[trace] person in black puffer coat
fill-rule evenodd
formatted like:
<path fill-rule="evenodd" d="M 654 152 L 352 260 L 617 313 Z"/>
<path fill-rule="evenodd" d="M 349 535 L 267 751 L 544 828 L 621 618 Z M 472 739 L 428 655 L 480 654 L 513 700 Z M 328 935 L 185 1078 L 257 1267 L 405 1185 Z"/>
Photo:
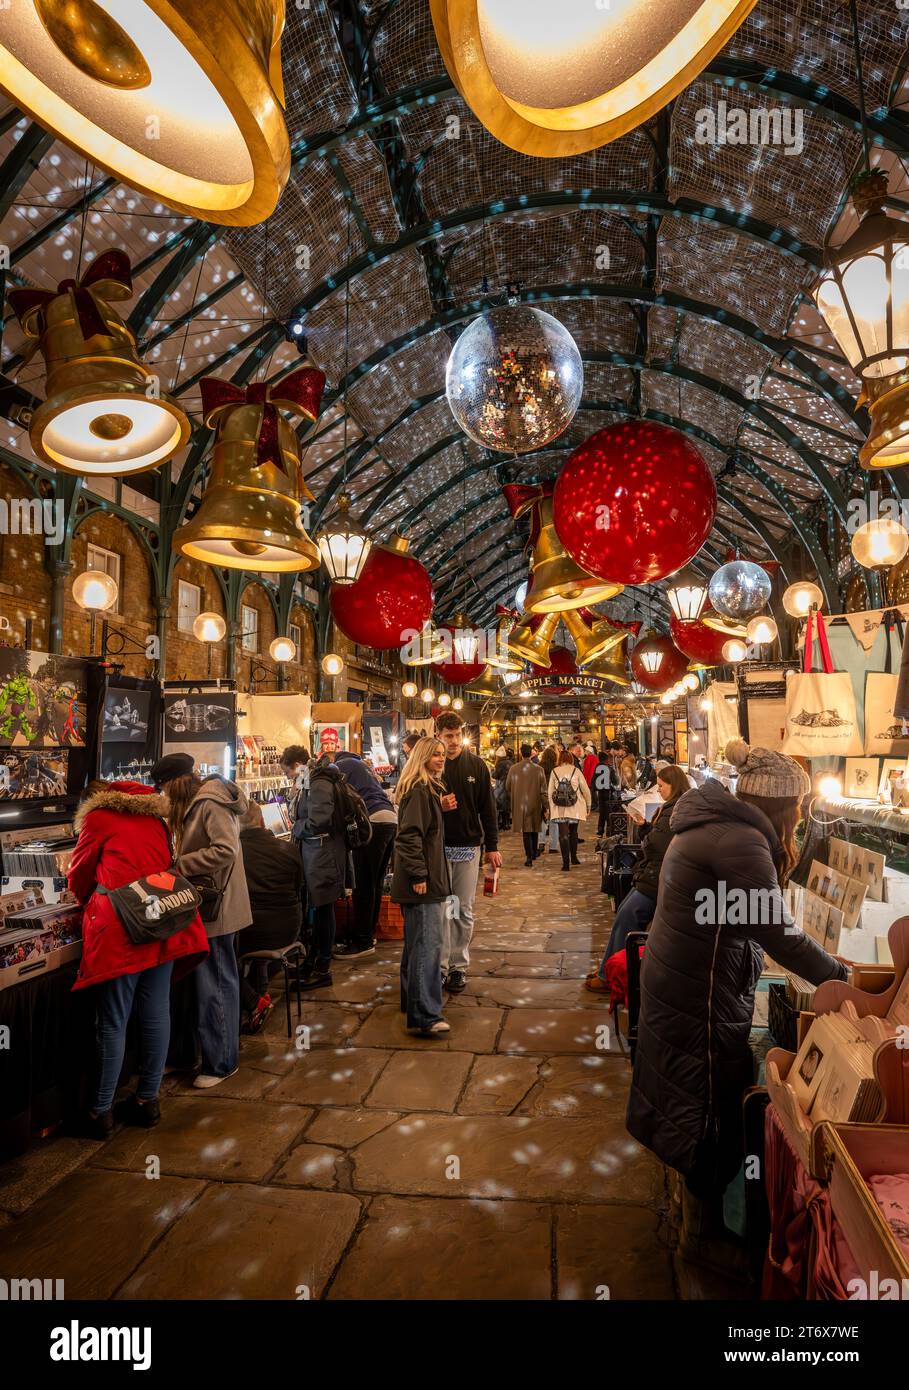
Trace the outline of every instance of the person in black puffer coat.
<path fill-rule="evenodd" d="M 264 1025 L 274 1005 L 268 992 L 268 963 L 264 960 L 254 960 L 243 963 L 243 957 L 254 951 L 283 949 L 298 940 L 302 923 L 303 868 L 299 852 L 291 842 L 279 839 L 265 827 L 261 806 L 251 801 L 240 822 L 240 843 L 253 920 L 251 925 L 239 933 L 237 949 L 241 962 L 240 992 L 243 1015 L 240 1032 L 247 1034 L 257 1033 Z"/>
<path fill-rule="evenodd" d="M 681 796 L 672 814 L 674 837 L 663 859 L 658 901 L 642 965 L 639 1029 L 626 1122 L 630 1133 L 682 1176 L 682 1251 L 694 1258 L 729 1267 L 728 1253 L 723 1257 L 722 1196 L 743 1161 L 742 1094 L 754 1081 L 753 1060 L 748 1041 L 764 949 L 774 961 L 814 984 L 847 978 L 845 967 L 792 924 L 779 891 L 795 864 L 794 835 L 810 779 L 792 758 L 736 740 L 726 747 L 725 757 L 740 769 L 736 796 L 714 778 Z M 732 890 L 746 890 L 742 924 L 729 923 Z"/>

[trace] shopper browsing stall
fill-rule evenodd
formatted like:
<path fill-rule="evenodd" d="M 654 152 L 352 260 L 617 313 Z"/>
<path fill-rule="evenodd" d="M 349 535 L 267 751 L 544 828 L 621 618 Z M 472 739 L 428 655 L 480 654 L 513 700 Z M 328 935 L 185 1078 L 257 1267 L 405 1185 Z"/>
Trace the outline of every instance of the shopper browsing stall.
<path fill-rule="evenodd" d="M 445 792 L 442 776 L 446 759 L 446 748 L 442 740 L 423 738 L 415 746 L 401 775 L 398 787 L 399 826 L 395 845 L 392 899 L 401 905 L 404 917 L 405 939 L 401 962 L 401 1011 L 405 1013 L 408 1030 L 430 1038 L 447 1035 L 451 1027 L 442 1015 L 442 965 L 446 904 L 451 891 L 450 866 L 445 856 L 442 799 Z"/>
<path fill-rule="evenodd" d="M 714 778 L 680 796 L 670 816 L 674 836 L 663 860 L 657 905 L 642 966 L 639 1028 L 627 1122 L 631 1134 L 684 1176 L 682 1251 L 713 1263 L 732 1263 L 722 1216 L 723 1193 L 743 1162 L 741 1095 L 754 1081 L 754 1064 L 748 1041 L 764 950 L 776 962 L 812 984 L 846 977 L 846 968 L 792 924 L 780 893 L 796 861 L 795 834 L 810 779 L 792 758 L 736 739 L 726 747 L 726 758 L 740 769 L 735 797 Z M 724 912 L 709 909 L 733 889 L 744 889 L 749 906 L 745 922 L 726 922 Z"/>
<path fill-rule="evenodd" d="M 605 965 L 611 957 L 624 950 L 629 932 L 646 930 L 652 920 L 656 907 L 662 862 L 674 833 L 671 822 L 673 809 L 681 796 L 690 788 L 688 776 L 679 766 L 670 764 L 661 768 L 657 776 L 657 787 L 663 803 L 649 824 L 643 821 L 640 812 L 629 810 L 629 816 L 640 825 L 644 852 L 634 871 L 632 886 L 620 904 L 599 969 L 586 978 L 585 987 L 595 992 L 606 992 Z"/>
<path fill-rule="evenodd" d="M 238 945 L 241 973 L 241 1032 L 251 1034 L 259 1032 L 274 1007 L 268 989 L 267 961 L 259 959 L 244 963 L 243 957 L 257 951 L 279 951 L 298 940 L 302 923 L 303 872 L 301 858 L 295 846 L 279 839 L 265 827 L 261 806 L 251 801 L 240 822 L 240 844 L 250 900 L 252 923 L 239 934 Z"/>
<path fill-rule="evenodd" d="M 577 853 L 579 841 L 579 826 L 586 818 L 591 806 L 591 793 L 583 774 L 576 764 L 571 753 L 566 750 L 561 753 L 557 764 L 550 777 L 548 791 L 550 821 L 558 825 L 559 845 L 562 856 L 562 872 L 569 872 L 571 865 L 581 864 Z"/>
<path fill-rule="evenodd" d="M 113 1129 L 113 1100 L 123 1063 L 127 1025 L 134 1006 L 139 1018 L 140 1057 L 138 1086 L 123 1112 L 125 1121 L 150 1127 L 160 1120 L 158 1092 L 167 1056 L 170 1034 L 170 985 L 174 962 L 181 959 L 184 966 L 198 963 L 209 953 L 205 930 L 197 914 L 190 925 L 166 939 L 141 945 L 133 944 L 108 894 L 137 880 L 169 869 L 172 863 L 171 843 L 165 822 L 166 800 L 144 784 L 129 782 L 95 783 L 77 812 L 74 825 L 79 837 L 69 869 L 68 886 L 83 906 L 83 955 L 74 989 L 98 985 L 98 1030 L 99 1076 L 88 1128 L 96 1137 L 105 1138 Z"/>
<path fill-rule="evenodd" d="M 394 803 L 383 788 L 376 775 L 358 754 L 342 750 L 336 755 L 335 764 L 352 788 L 362 797 L 373 830 L 369 841 L 352 852 L 354 876 L 353 900 L 354 920 L 350 940 L 335 948 L 334 954 L 340 958 L 354 959 L 374 955 L 376 928 L 380 914 L 383 884 L 394 846 L 397 818 Z"/>
<path fill-rule="evenodd" d="M 442 802 L 445 830 L 445 853 L 451 873 L 451 892 L 455 901 L 453 916 L 446 920 L 442 959 L 443 978 L 450 993 L 462 992 L 466 986 L 470 944 L 474 922 L 474 906 L 481 856 L 494 868 L 501 867 L 502 860 L 498 850 L 498 828 L 492 782 L 487 766 L 477 755 L 463 746 L 463 721 L 455 712 L 446 712 L 437 719 L 436 728 L 446 752 L 443 780 L 446 792 Z"/>
<path fill-rule="evenodd" d="M 324 729 L 321 734 L 319 759 L 309 767 L 309 785 L 301 794 L 297 806 L 294 836 L 300 845 L 307 896 L 307 905 L 312 917 L 312 936 L 302 974 L 302 989 L 313 989 L 332 985 L 331 965 L 336 929 L 334 904 L 353 884 L 353 869 L 345 835 L 339 827 L 342 792 L 339 785 L 346 780 L 334 761 L 339 749 L 339 739 L 336 729 Z"/>
<path fill-rule="evenodd" d="M 168 820 L 175 841 L 175 866 L 181 874 L 209 890 L 209 904 L 201 909 L 209 941 L 209 954 L 195 974 L 195 1019 L 202 1069 L 193 1082 L 196 1088 L 212 1088 L 237 1071 L 239 1064 L 240 988 L 236 936 L 253 921 L 240 846 L 239 826 L 248 804 L 244 793 L 233 783 L 219 776 L 197 777 L 191 755 L 176 752 L 160 759 L 151 770 L 152 781 L 164 791 L 168 805 Z"/>

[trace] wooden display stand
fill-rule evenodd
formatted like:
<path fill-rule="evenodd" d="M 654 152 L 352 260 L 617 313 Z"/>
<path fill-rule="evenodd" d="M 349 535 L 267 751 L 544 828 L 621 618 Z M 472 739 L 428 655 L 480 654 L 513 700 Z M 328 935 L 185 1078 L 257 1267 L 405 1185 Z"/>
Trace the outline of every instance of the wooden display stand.
<path fill-rule="evenodd" d="M 905 1173 L 909 1167 L 909 1126 L 843 1125 L 822 1122 L 817 1128 L 814 1145 L 816 1161 L 824 1181 L 828 1183 L 832 1211 L 864 1280 L 870 1286 L 875 1278 L 879 1289 L 884 1278 L 899 1281 L 899 1288 L 909 1288 L 909 1258 L 887 1222 L 867 1182 L 869 1176 Z M 882 1291 L 877 1297 L 888 1296 Z"/>
<path fill-rule="evenodd" d="M 894 980 L 889 988 L 880 993 L 869 994 L 841 981 L 829 981 L 817 988 L 813 1001 L 815 1016 L 843 1009 L 876 1047 L 873 1060 L 874 1075 L 881 1091 L 882 1103 L 876 1124 L 909 1126 L 909 1049 L 897 1047 L 898 1039 L 883 1036 L 883 1021 L 909 968 L 909 917 L 901 917 L 891 926 L 888 938 L 894 965 Z M 821 1132 L 826 1122 L 813 1122 L 802 1109 L 787 1078 L 796 1054 L 774 1047 L 768 1052 L 766 1060 L 767 1090 L 789 1140 L 810 1175 L 824 1181 L 827 1164 Z M 869 1126 L 837 1125 L 839 1133 Z M 904 1147 L 903 1170 L 909 1165 Z"/>

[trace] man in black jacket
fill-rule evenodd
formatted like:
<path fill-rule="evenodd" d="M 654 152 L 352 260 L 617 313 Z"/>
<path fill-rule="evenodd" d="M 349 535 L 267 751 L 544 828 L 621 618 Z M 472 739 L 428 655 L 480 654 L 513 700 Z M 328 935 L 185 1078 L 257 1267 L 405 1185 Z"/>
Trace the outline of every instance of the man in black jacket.
<path fill-rule="evenodd" d="M 463 722 L 458 714 L 447 711 L 436 720 L 436 733 L 447 749 L 443 779 L 447 794 L 441 799 L 444 816 L 445 855 L 448 862 L 454 906 L 453 914 L 446 921 L 442 958 L 443 981 L 450 993 L 460 993 L 466 986 L 470 942 L 474 924 L 474 906 L 481 853 L 492 867 L 501 867 L 502 859 L 498 851 L 497 815 L 491 777 L 484 761 L 463 746 Z"/>

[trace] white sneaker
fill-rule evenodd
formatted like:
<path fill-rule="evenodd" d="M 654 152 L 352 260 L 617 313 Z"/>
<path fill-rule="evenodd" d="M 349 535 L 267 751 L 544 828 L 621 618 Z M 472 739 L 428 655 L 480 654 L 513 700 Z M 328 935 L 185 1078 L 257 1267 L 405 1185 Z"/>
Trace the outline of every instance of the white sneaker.
<path fill-rule="evenodd" d="M 201 1073 L 196 1076 L 193 1082 L 194 1088 L 201 1089 L 205 1089 L 214 1087 L 238 1072 L 239 1067 L 235 1067 L 232 1071 L 225 1076 L 217 1076 Z"/>

